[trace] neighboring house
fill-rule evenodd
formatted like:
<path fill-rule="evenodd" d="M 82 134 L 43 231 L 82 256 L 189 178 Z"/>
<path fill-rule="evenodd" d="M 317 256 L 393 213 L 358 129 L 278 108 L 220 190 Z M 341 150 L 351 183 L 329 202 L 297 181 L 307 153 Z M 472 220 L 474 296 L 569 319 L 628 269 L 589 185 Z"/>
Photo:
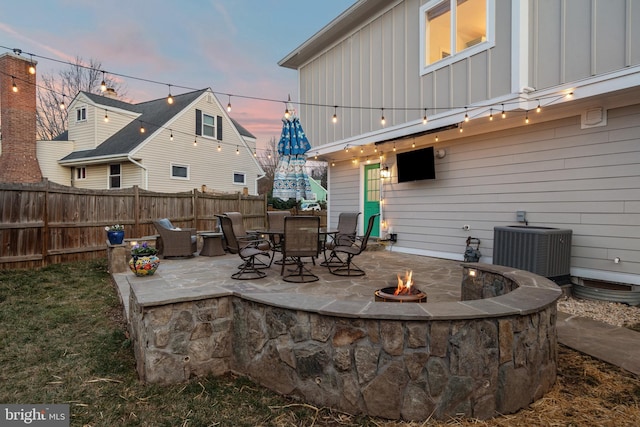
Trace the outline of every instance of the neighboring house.
<path fill-rule="evenodd" d="M 316 180 L 309 176 L 309 180 L 312 192 L 313 197 L 308 200 L 316 201 L 327 201 L 327 190 Z"/>
<path fill-rule="evenodd" d="M 298 70 L 301 122 L 313 146 L 311 152 L 328 161 L 329 224 L 335 225 L 340 211 L 364 211 L 363 220 L 375 212 L 382 213 L 378 235 L 398 234 L 393 251 L 462 260 L 468 235 L 480 239 L 481 262 L 492 262 L 494 226 L 521 225 L 572 229 L 571 276 L 640 285 L 640 0 L 584 1 L 407 0 L 403 1 L 360 0 L 281 60 L 280 66 Z M 420 160 L 425 168 L 407 166 L 407 170 L 428 172 L 434 165 L 436 178 L 398 183 L 398 154 L 434 146 L 434 161 Z M 381 179 L 381 170 L 390 177 Z"/>
<path fill-rule="evenodd" d="M 188 191 L 205 186 L 210 191 L 257 193 L 257 180 L 265 174 L 254 156 L 256 137 L 228 116 L 210 89 L 205 89 L 174 96 L 170 105 L 165 98 L 134 104 L 116 99 L 114 94 L 103 96 L 81 91 L 69 105 L 68 131 L 53 141 L 38 142 L 38 156 L 44 176 L 55 182 L 81 188 L 125 188 L 137 185 L 141 188 L 161 192 L 175 192 Z"/>

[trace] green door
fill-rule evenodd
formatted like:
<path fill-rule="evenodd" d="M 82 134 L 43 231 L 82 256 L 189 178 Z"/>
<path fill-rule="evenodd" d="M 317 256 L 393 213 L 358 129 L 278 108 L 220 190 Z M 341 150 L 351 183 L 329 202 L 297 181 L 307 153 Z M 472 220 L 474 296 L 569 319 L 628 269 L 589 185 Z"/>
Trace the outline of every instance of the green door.
<path fill-rule="evenodd" d="M 373 164 L 371 165 L 365 165 L 364 172 L 364 228 L 362 232 L 366 232 L 366 227 L 371 216 L 380 213 L 380 187 L 381 183 L 380 174 L 380 164 Z M 371 233 L 371 237 L 379 237 L 379 217 L 377 217 L 375 221 L 373 229 Z"/>

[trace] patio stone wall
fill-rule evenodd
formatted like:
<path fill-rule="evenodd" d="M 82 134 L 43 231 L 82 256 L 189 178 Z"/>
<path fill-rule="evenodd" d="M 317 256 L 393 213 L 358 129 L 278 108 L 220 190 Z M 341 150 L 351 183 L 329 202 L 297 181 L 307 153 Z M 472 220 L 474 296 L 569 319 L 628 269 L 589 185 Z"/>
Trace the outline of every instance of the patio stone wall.
<path fill-rule="evenodd" d="M 281 296 L 236 292 L 217 297 L 153 306 L 139 304 L 133 288 L 130 301 L 131 323 L 139 374 L 142 380 L 153 383 L 172 383 L 184 381 L 193 375 L 240 373 L 279 393 L 296 397 L 318 406 L 326 406 L 350 413 L 409 420 L 444 419 L 461 415 L 483 419 L 518 411 L 544 395 L 555 383 L 557 363 L 556 301 L 562 292 L 554 283 L 533 274 L 503 267 L 481 264 L 464 264 L 462 295 L 467 301 L 433 304 L 407 304 L 375 302 L 341 302 L 340 309 L 327 309 L 326 300 L 314 301 L 312 296 L 303 301 L 286 300 Z"/>

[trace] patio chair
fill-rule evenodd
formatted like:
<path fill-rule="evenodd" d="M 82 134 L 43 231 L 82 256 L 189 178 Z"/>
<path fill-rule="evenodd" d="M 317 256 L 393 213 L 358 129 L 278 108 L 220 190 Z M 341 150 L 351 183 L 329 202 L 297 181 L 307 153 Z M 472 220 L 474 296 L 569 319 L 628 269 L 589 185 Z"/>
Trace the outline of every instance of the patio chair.
<path fill-rule="evenodd" d="M 316 216 L 290 216 L 284 218 L 284 241 L 282 247 L 282 251 L 283 259 L 292 259 L 295 263 L 295 269 L 289 270 L 291 273 L 285 275 L 285 263 L 282 264 L 281 271 L 284 280 L 288 282 L 301 283 L 313 282 L 320 279 L 304 266 L 303 257 L 311 257 L 312 259 L 318 255 L 320 250 L 319 239 L 319 232 L 320 218 Z"/>
<path fill-rule="evenodd" d="M 247 233 L 246 228 L 245 230 L 243 216 L 240 212 L 225 212 L 224 215 L 228 217 L 231 221 L 236 238 L 259 238 L 256 235 Z"/>
<path fill-rule="evenodd" d="M 241 280 L 260 279 L 266 276 L 262 266 L 266 264 L 256 258 L 262 256 L 270 257 L 269 251 L 271 246 L 267 240 L 240 238 L 235 235 L 231 218 L 219 214 L 218 218 L 230 252 L 238 254 L 243 261 L 238 267 L 238 271 L 230 276 L 234 279 Z"/>
<path fill-rule="evenodd" d="M 154 226 L 158 232 L 159 236 L 156 242 L 156 246 L 159 252 L 164 258 L 171 257 L 192 257 L 197 250 L 197 237 L 195 228 L 187 228 L 183 229 L 175 227 L 168 218 L 164 218 L 153 221 Z"/>
<path fill-rule="evenodd" d="M 360 276 L 365 275 L 365 272 L 353 263 L 353 258 L 366 250 L 367 244 L 375 222 L 375 220 L 380 214 L 375 214 L 370 217 L 368 223 L 365 235 L 361 237 L 356 238 L 352 244 L 344 245 L 340 244 L 334 247 L 331 254 L 331 258 L 336 258 L 341 259 L 340 255 L 346 256 L 346 260 L 342 264 L 337 266 L 333 265 L 329 265 L 329 269 L 332 274 L 342 276 Z"/>
<path fill-rule="evenodd" d="M 269 230 L 280 230 L 284 231 L 284 226 L 285 218 L 291 216 L 291 213 L 288 211 L 267 211 L 268 222 L 268 226 Z M 282 248 L 283 234 L 271 234 L 272 242 L 274 251 L 281 252 Z"/>
<path fill-rule="evenodd" d="M 325 243 L 323 249 L 324 257 L 325 261 L 320 265 L 327 266 L 331 265 L 338 266 L 343 265 L 344 261 L 338 257 L 336 253 L 332 252 L 332 251 L 337 245 L 344 246 L 352 245 L 356 238 L 358 219 L 360 212 L 344 212 L 339 214 L 337 229 L 337 233 L 332 240 Z M 327 257 L 327 252 L 329 251 L 330 255 L 331 256 Z"/>

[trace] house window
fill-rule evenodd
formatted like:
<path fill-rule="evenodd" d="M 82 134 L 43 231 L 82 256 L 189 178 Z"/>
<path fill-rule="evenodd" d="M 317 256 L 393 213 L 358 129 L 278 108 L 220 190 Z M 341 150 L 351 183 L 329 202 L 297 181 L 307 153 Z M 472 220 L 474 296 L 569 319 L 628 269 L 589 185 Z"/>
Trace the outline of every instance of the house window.
<path fill-rule="evenodd" d="M 87 117 L 86 116 L 86 107 L 76 108 L 76 120 L 77 122 L 86 121 Z"/>
<path fill-rule="evenodd" d="M 188 180 L 189 178 L 189 166 L 185 165 L 175 164 L 171 164 L 171 177 L 174 179 L 179 179 Z"/>
<path fill-rule="evenodd" d="M 205 114 L 203 114 L 203 125 L 202 132 L 204 136 L 208 136 L 212 138 L 216 138 L 215 117 Z"/>
<path fill-rule="evenodd" d="M 86 168 L 84 167 L 79 167 L 75 168 L 75 179 L 78 180 L 82 180 L 86 179 Z"/>
<path fill-rule="evenodd" d="M 121 188 L 121 165 L 119 164 L 113 164 L 109 165 L 109 188 Z"/>
<path fill-rule="evenodd" d="M 421 23 L 421 52 L 422 74 L 426 73 L 445 65 L 488 49 L 494 45 L 493 34 L 495 0 L 431 0 L 421 7 L 420 11 Z"/>
<path fill-rule="evenodd" d="M 233 183 L 236 184 L 241 185 L 245 185 L 246 183 L 246 174 L 242 172 L 234 172 L 233 175 Z"/>

